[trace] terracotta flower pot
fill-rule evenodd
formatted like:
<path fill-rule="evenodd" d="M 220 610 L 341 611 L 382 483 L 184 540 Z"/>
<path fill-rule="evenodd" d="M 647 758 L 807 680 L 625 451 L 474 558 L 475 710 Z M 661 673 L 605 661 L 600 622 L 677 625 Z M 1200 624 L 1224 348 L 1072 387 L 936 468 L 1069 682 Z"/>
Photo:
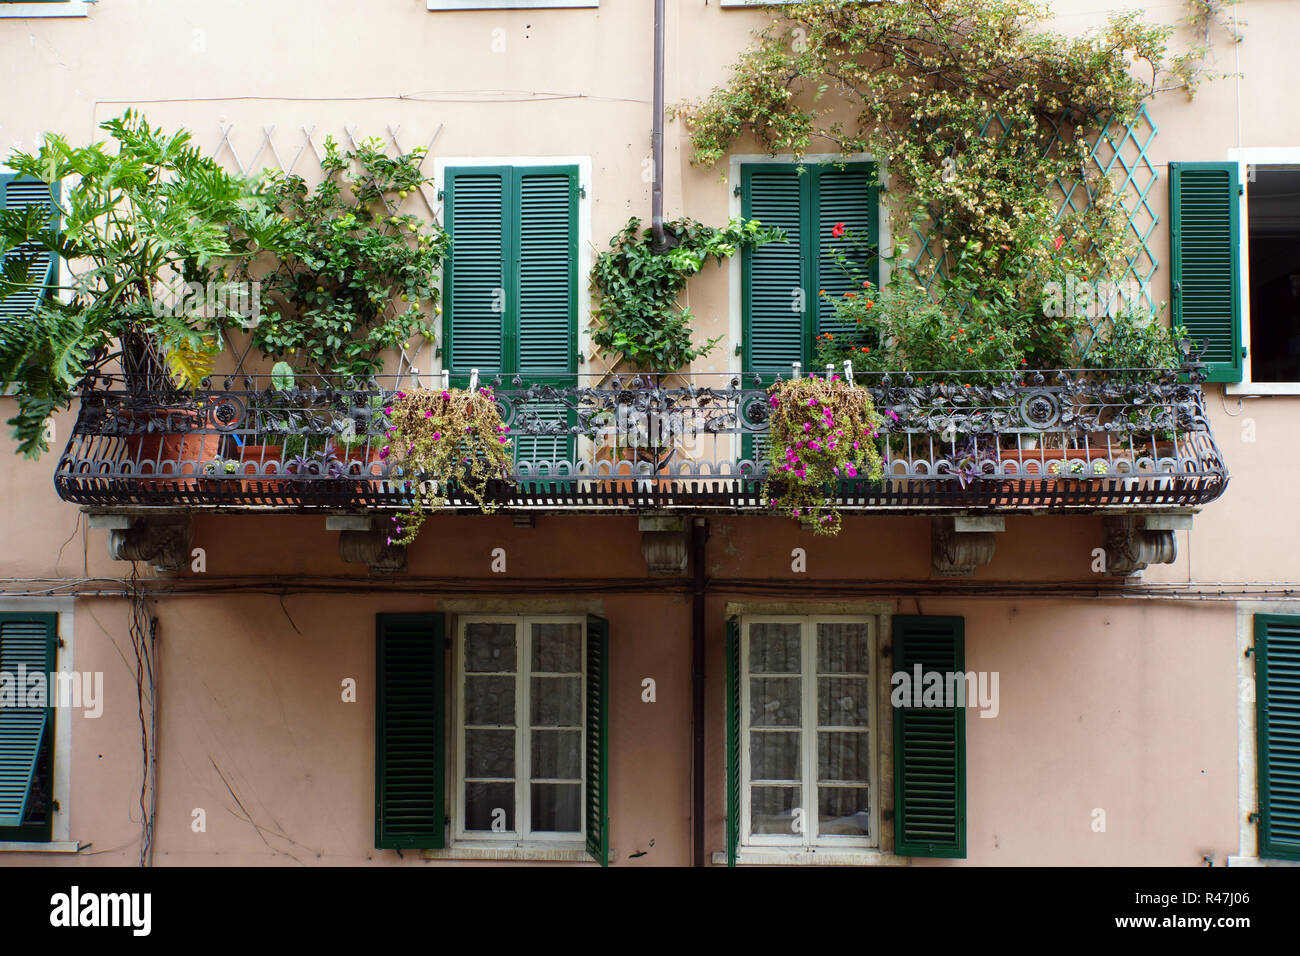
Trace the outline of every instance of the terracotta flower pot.
<path fill-rule="evenodd" d="M 215 432 L 196 431 L 202 424 L 200 413 L 192 409 L 155 407 L 119 410 L 119 418 L 134 428 L 147 427 L 147 423 L 161 421 L 166 423 L 167 429 L 158 431 L 140 431 L 124 436 L 124 459 L 133 463 L 132 480 L 151 486 L 172 485 L 181 489 L 196 488 L 207 464 L 219 458 L 222 435 Z"/>
<path fill-rule="evenodd" d="M 1095 474 L 1091 469 L 1093 462 L 1128 460 L 1128 455 L 1110 453 L 1103 447 L 1083 449 L 1040 448 L 1036 449 L 1005 449 L 1000 452 L 1000 461 L 1017 463 L 1015 476 L 1005 475 L 999 485 L 1003 495 L 996 500 L 997 504 L 1044 504 L 1068 492 L 1082 489 L 1090 478 L 1101 480 L 1113 476 Z M 1087 462 L 1083 471 L 1072 471 L 1077 460 Z"/>

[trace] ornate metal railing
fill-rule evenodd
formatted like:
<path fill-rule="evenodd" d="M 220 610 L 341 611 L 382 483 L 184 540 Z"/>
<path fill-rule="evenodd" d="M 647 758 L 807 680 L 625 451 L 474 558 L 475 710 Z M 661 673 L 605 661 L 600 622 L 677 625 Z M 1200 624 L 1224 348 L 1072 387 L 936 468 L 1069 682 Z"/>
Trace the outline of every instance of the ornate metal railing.
<path fill-rule="evenodd" d="M 1143 370 L 857 375 L 856 384 L 870 389 L 886 421 L 883 480 L 844 480 L 834 491 L 847 511 L 1187 509 L 1221 496 L 1229 476 L 1211 431 L 1197 374 Z M 201 389 L 178 405 L 129 386 L 120 376 L 97 375 L 83 389 L 79 416 L 54 477 L 61 498 L 92 507 L 146 506 L 358 510 L 398 508 L 409 502 L 415 482 L 439 476 L 411 475 L 381 457 L 385 406 L 412 378 L 303 382 L 282 390 L 268 377 L 243 376 Z M 573 377 L 566 386 L 487 377 L 516 449 L 515 469 L 490 492 L 503 507 L 562 510 L 767 509 L 765 452 L 769 410 L 766 385 L 754 376 L 733 374 Z M 451 484 L 449 508 L 471 508 Z"/>

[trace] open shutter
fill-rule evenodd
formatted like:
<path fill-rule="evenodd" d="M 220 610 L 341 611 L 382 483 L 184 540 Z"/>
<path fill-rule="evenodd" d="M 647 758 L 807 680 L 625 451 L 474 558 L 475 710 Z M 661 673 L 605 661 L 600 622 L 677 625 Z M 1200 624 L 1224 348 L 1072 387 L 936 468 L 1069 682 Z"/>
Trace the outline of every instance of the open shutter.
<path fill-rule="evenodd" d="M 959 858 L 966 857 L 964 707 L 902 707 L 894 709 L 895 853 L 901 856 Z M 906 674 L 917 697 L 904 703 L 919 702 L 920 687 L 915 686 L 917 665 L 923 678 L 932 671 L 944 675 L 964 672 L 964 620 L 959 617 L 896 616 L 892 619 L 895 674 Z"/>
<path fill-rule="evenodd" d="M 516 258 L 518 329 L 517 371 L 533 379 L 540 377 L 571 377 L 574 371 L 577 299 L 577 222 L 578 178 L 577 167 L 517 168 L 518 189 L 518 246 Z"/>
<path fill-rule="evenodd" d="M 1236 163 L 1170 163 L 1172 275 L 1172 315 L 1174 324 L 1182 324 L 1199 349 L 1204 346 L 1209 382 L 1237 382 L 1242 380 L 1243 356 L 1239 248 L 1239 183 Z"/>
<path fill-rule="evenodd" d="M 741 735 L 740 726 L 740 625 L 737 618 L 729 618 L 726 625 L 726 795 L 726 830 L 728 866 L 735 866 L 739 847 L 740 837 Z"/>
<path fill-rule="evenodd" d="M 744 369 L 767 376 L 790 375 L 792 361 L 804 361 L 806 316 L 817 291 L 808 289 L 806 271 L 810 177 L 799 175 L 796 166 L 783 164 L 756 164 L 742 167 L 742 213 L 745 219 L 758 219 L 763 226 L 784 228 L 788 241 L 744 249 L 742 256 L 742 292 Z"/>
<path fill-rule="evenodd" d="M 444 676 L 444 615 L 436 614 L 379 614 L 376 618 L 377 675 L 376 680 L 376 848 L 443 848 L 445 839 L 444 732 L 445 681 Z"/>
<path fill-rule="evenodd" d="M 30 700 L 25 674 L 47 675 L 55 671 L 57 644 L 57 615 L 45 613 L 0 615 L 0 673 L 10 676 L 11 686 L 0 693 L 0 841 L 9 842 L 48 840 L 52 805 L 51 757 L 54 722 L 54 700 Z M 25 706 L 32 703 L 45 704 L 41 706 Z M 44 679 L 40 686 L 48 689 Z"/>
<path fill-rule="evenodd" d="M 879 241 L 878 194 L 874 166 L 870 164 L 854 164 L 843 169 L 828 165 L 814 171 L 814 221 L 816 225 L 810 257 L 816 271 L 816 292 L 825 291 L 825 296 L 816 295 L 817 324 L 813 334 L 858 334 L 861 329 L 836 323 L 833 319 L 835 301 L 848 292 L 863 294 L 862 281 L 869 281 L 878 287 L 879 271 L 876 255 Z M 845 234 L 836 239 L 832 234 L 838 224 L 843 224 Z"/>
<path fill-rule="evenodd" d="M 1259 800 L 1259 854 L 1260 858 L 1300 860 L 1300 616 L 1255 615 L 1255 641 Z"/>
<path fill-rule="evenodd" d="M 22 257 L 20 247 L 5 255 L 0 268 L 26 260 L 26 275 L 18 279 L 31 284 L 31 288 L 19 291 L 0 299 L 0 336 L 4 335 L 4 325 L 23 320 L 32 312 L 47 290 L 57 284 L 57 259 L 45 251 L 30 257 Z M 21 179 L 12 174 L 1 174 L 0 179 L 0 209 L 13 210 L 39 205 L 49 208 L 52 225 L 55 213 L 53 198 L 57 196 L 57 182 L 53 189 L 45 183 L 31 179 Z"/>
<path fill-rule="evenodd" d="M 509 303 L 506 264 L 512 241 L 510 170 L 507 166 L 447 169 L 444 218 L 448 225 L 451 242 L 445 270 L 444 295 L 446 313 L 444 366 L 456 377 L 466 376 L 476 367 L 482 375 L 509 371 L 506 335 Z"/>
<path fill-rule="evenodd" d="M 606 619 L 590 615 L 587 619 L 586 654 L 586 779 L 585 783 L 586 847 L 588 854 L 602 866 L 608 866 L 609 848 L 608 783 L 608 715 L 609 625 Z"/>

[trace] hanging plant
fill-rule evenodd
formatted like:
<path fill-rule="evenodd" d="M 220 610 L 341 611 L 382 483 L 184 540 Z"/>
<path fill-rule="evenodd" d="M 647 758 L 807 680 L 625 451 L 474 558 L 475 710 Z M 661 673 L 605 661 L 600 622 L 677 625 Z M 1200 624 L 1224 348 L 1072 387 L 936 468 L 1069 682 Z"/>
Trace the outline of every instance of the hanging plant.
<path fill-rule="evenodd" d="M 689 279 L 700 271 L 710 258 L 720 264 L 745 247 L 755 248 L 771 241 L 785 241 L 783 230 L 763 228 L 758 220 L 733 220 L 723 229 L 712 228 L 686 218 L 664 223 L 667 248 L 655 251 L 652 230 L 640 230 L 640 220 L 634 217 L 611 242 L 611 249 L 599 256 L 591 272 L 590 283 L 594 296 L 591 340 L 605 354 L 628 360 L 637 370 L 671 372 L 688 367 L 693 360 L 708 354 L 722 337 L 714 338 L 697 347 L 692 339 L 693 316 L 689 309 L 678 307 L 677 300 Z"/>
<path fill-rule="evenodd" d="M 473 500 L 485 514 L 494 512 L 498 505 L 487 497 L 488 482 L 508 479 L 513 462 L 512 445 L 500 416 L 491 386 L 472 391 L 457 389 L 397 392 L 393 404 L 383 410 L 388 419 L 388 444 L 380 451 L 380 458 L 394 463 L 396 473 L 406 477 L 415 497 L 411 510 L 394 516 L 388 544 L 407 545 L 414 541 L 428 514 L 447 505 L 449 488 Z"/>
<path fill-rule="evenodd" d="M 841 527 L 841 517 L 835 504 L 838 483 L 853 479 L 879 481 L 884 471 L 877 440 L 883 422 L 867 389 L 851 385 L 835 376 L 829 379 L 813 377 L 776 382 L 770 389 L 769 474 L 764 490 L 770 506 L 793 517 L 813 520 L 816 534 L 836 535 Z"/>

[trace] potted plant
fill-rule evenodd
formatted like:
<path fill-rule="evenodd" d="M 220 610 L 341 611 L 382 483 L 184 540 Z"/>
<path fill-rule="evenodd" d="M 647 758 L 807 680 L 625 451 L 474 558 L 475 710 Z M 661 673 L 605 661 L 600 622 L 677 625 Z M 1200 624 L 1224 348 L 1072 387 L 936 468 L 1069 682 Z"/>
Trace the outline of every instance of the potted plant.
<path fill-rule="evenodd" d="M 881 480 L 883 468 L 877 441 L 883 422 L 866 387 L 854 386 L 834 375 L 831 379 L 811 377 L 776 382 L 769 388 L 770 424 L 768 449 L 769 469 L 763 493 L 771 508 L 813 523 L 816 534 L 837 535 L 843 523 L 835 501 L 844 482 Z"/>
<path fill-rule="evenodd" d="M 66 407 L 89 374 L 117 370 L 127 389 L 127 402 L 112 410 L 124 459 L 147 470 L 133 480 L 193 486 L 205 463 L 218 457 L 220 435 L 206 428 L 210 405 L 193 394 L 211 372 L 226 327 L 249 320 L 260 302 L 250 302 L 248 315 L 207 306 L 213 296 L 188 294 L 170 302 L 166 293 L 178 283 L 210 289 L 276 234 L 260 185 L 227 171 L 192 146 L 188 133 L 167 134 L 131 111 L 101 125 L 113 142 L 76 147 L 50 133 L 35 153 L 15 152 L 5 161 L 17 174 L 51 184 L 53 209 L 7 210 L 0 214 L 0 253 L 21 264 L 41 255 L 64 261 L 73 280 L 42 299 L 27 321 L 13 324 L 0 343 L 0 382 L 18 394 L 18 413 L 10 422 L 20 451 L 32 458 L 47 450 L 44 422 L 53 412 Z M 29 291 L 34 284 L 23 268 L 7 268 L 0 278 L 0 298 Z"/>
<path fill-rule="evenodd" d="M 390 463 L 390 472 L 406 485 L 412 497 L 411 510 L 394 516 L 388 543 L 406 545 L 415 539 L 428 514 L 445 506 L 453 494 L 473 501 L 484 513 L 493 513 L 498 507 L 491 490 L 494 483 L 508 483 L 513 460 L 512 446 L 490 385 L 472 390 L 456 388 L 394 392 L 392 404 L 385 407 L 387 443 L 380 451 L 380 458 Z"/>

